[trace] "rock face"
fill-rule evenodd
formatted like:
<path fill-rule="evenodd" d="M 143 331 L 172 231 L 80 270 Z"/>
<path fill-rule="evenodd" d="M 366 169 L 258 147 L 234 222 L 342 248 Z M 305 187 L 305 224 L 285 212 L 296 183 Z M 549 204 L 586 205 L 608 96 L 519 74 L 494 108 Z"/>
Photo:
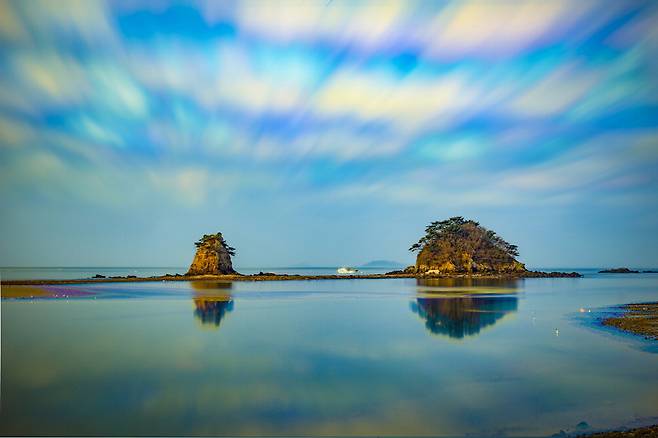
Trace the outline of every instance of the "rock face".
<path fill-rule="evenodd" d="M 235 255 L 235 249 L 229 246 L 224 239 L 221 233 L 205 235 L 198 241 L 195 244 L 197 248 L 194 259 L 186 275 L 211 275 L 234 274 L 237 272 L 232 268 L 231 256 Z"/>
<path fill-rule="evenodd" d="M 416 274 L 501 273 L 517 273 L 526 272 L 525 266 L 514 258 L 519 255 L 517 247 L 506 242 L 494 232 L 481 226 L 477 222 L 459 217 L 454 217 L 447 220 L 434 222 L 426 228 L 426 235 L 410 248 L 411 251 L 419 251 L 414 268 Z"/>

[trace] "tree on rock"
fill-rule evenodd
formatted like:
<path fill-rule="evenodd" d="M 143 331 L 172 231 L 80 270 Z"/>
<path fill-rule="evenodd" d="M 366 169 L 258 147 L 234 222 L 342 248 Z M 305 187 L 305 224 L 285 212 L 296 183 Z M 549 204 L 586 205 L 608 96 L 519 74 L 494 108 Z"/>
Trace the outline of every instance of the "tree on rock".
<path fill-rule="evenodd" d="M 446 220 L 433 222 L 425 228 L 426 234 L 416 243 L 411 246 L 410 251 L 414 252 L 418 251 L 415 269 L 417 273 L 437 273 L 512 272 L 525 271 L 525 266 L 516 260 L 518 253 L 518 247 L 507 242 L 494 232 L 483 227 L 477 222 L 458 216 Z"/>
<path fill-rule="evenodd" d="M 237 272 L 232 268 L 231 256 L 235 256 L 235 248 L 231 247 L 224 239 L 221 233 L 205 235 L 195 243 L 197 250 L 193 261 L 186 275 L 210 275 L 233 274 Z"/>

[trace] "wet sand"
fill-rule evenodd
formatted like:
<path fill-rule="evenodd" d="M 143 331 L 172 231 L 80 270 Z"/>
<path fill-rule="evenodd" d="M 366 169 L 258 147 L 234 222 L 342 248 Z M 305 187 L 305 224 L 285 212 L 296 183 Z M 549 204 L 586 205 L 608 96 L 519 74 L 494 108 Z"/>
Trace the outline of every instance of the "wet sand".
<path fill-rule="evenodd" d="M 658 340 L 658 302 L 652 303 L 628 304 L 620 307 L 622 314 L 604 319 L 602 322 L 603 325 L 613 327 L 631 333 L 642 336 L 648 339 Z"/>

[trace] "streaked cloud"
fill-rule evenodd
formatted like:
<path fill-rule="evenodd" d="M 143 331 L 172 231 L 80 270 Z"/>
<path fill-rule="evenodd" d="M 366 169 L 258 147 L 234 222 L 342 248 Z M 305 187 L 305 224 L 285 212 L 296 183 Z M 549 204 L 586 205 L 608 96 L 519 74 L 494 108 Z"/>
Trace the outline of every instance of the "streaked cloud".
<path fill-rule="evenodd" d="M 572 66 L 563 66 L 545 76 L 525 90 L 515 99 L 509 105 L 510 110 L 522 117 L 530 117 L 553 116 L 563 114 L 594 89 L 600 79 L 600 73 L 593 69 L 584 71 Z"/>
<path fill-rule="evenodd" d="M 349 1 L 219 2 L 29 1 L 0 1 L 0 149 L 1 193 L 26 204 L 42 197 L 117 211 L 148 202 L 173 204 L 184 211 L 241 199 L 243 211 L 255 211 L 264 205 L 306 206 L 327 216 L 362 203 L 381 208 L 436 205 L 485 210 L 543 204 L 571 212 L 584 202 L 626 199 L 645 215 L 650 207 L 639 205 L 656 186 L 658 140 L 654 134 L 658 119 L 658 6 L 648 1 L 463 1 Z"/>

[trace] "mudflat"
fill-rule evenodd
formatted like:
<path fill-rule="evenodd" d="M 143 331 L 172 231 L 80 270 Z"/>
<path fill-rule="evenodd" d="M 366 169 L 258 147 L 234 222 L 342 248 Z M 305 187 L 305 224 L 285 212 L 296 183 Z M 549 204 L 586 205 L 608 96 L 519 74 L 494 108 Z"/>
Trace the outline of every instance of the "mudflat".
<path fill-rule="evenodd" d="M 620 307 L 622 314 L 607 318 L 602 321 L 603 325 L 617 328 L 624 331 L 643 336 L 648 339 L 658 340 L 658 302 L 651 303 L 627 304 Z"/>
<path fill-rule="evenodd" d="M 585 436 L 589 437 L 598 438 L 651 438 L 658 437 L 658 425 L 636 428 L 622 431 L 618 431 L 600 432 Z"/>

